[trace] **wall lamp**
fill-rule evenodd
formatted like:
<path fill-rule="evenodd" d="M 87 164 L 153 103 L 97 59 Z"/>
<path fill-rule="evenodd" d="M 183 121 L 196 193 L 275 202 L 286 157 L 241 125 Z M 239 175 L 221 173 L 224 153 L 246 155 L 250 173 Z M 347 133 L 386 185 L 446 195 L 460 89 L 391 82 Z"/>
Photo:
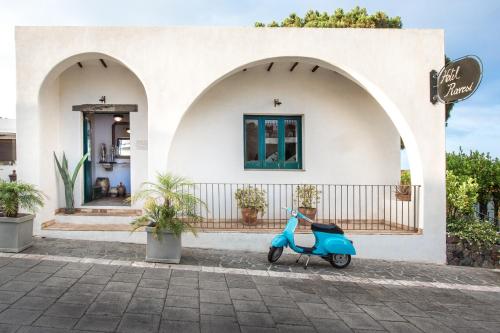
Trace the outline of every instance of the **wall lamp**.
<path fill-rule="evenodd" d="M 274 107 L 280 106 L 282 103 L 279 99 L 274 99 Z"/>

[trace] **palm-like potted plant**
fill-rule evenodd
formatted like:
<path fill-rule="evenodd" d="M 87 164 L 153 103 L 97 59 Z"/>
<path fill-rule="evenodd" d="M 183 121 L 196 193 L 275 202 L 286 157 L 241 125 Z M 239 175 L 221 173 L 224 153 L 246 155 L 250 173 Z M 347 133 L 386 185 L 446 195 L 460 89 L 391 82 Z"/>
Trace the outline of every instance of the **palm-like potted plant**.
<path fill-rule="evenodd" d="M 54 151 L 54 158 L 59 172 L 64 184 L 65 192 L 65 203 L 66 205 L 65 210 L 65 214 L 74 214 L 75 210 L 74 205 L 74 188 L 77 176 L 83 164 L 88 157 L 90 153 L 86 153 L 81 159 L 75 167 L 75 168 L 71 176 L 70 174 L 67 159 L 64 152 L 63 153 L 62 162 L 60 163 Z"/>
<path fill-rule="evenodd" d="M 196 236 L 196 230 L 192 223 L 200 222 L 202 218 L 196 212 L 197 207 L 205 206 L 205 203 L 195 196 L 187 191 L 193 184 L 185 178 L 173 175 L 169 173 L 157 175 L 156 182 L 149 182 L 143 183 L 139 191 L 132 196 L 131 202 L 144 201 L 143 214 L 132 222 L 133 232 L 144 227 L 147 234 L 146 261 L 150 262 L 171 263 L 179 263 L 181 258 L 182 243 L 181 238 L 183 232 L 191 232 Z"/>
<path fill-rule="evenodd" d="M 33 225 L 34 215 L 30 214 L 19 213 L 19 209 L 23 209 L 31 213 L 35 213 L 37 209 L 43 206 L 45 195 L 40 191 L 36 189 L 33 185 L 21 182 L 8 182 L 0 180 L 0 251 L 11 252 L 20 252 L 32 245 Z"/>
<path fill-rule="evenodd" d="M 298 207 L 298 211 L 313 221 L 315 219 L 317 212 L 317 203 L 320 199 L 321 193 L 315 185 L 306 184 L 308 185 L 298 185 L 295 190 L 295 196 L 297 201 Z M 306 224 L 306 221 L 303 219 L 299 219 L 299 223 Z"/>
<path fill-rule="evenodd" d="M 396 187 L 396 198 L 402 201 L 411 201 L 411 176 L 409 171 L 407 170 L 402 170 L 401 173 L 400 179 L 400 183 L 401 184 Z"/>
<path fill-rule="evenodd" d="M 257 218 L 258 212 L 262 216 L 267 208 L 267 204 L 265 198 L 265 192 L 264 190 L 249 186 L 249 187 L 237 189 L 235 192 L 235 196 L 238 206 L 241 210 L 242 218 L 242 222 L 247 225 L 256 225 L 258 221 Z"/>

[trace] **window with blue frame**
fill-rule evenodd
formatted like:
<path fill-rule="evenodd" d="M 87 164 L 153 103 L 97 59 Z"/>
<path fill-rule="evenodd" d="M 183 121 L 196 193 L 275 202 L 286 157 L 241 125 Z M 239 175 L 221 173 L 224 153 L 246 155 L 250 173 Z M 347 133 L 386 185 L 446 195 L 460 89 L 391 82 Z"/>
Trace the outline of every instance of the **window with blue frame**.
<path fill-rule="evenodd" d="M 275 116 L 253 115 L 244 115 L 244 165 L 246 169 L 302 169 L 302 116 Z"/>

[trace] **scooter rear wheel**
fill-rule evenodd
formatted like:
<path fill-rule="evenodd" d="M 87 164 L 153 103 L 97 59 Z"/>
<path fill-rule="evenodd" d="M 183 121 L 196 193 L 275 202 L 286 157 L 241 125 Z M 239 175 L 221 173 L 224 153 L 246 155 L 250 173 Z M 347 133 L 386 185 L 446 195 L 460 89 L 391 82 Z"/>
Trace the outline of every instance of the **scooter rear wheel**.
<path fill-rule="evenodd" d="M 277 247 L 271 246 L 268 255 L 268 261 L 271 263 L 273 263 L 277 261 L 281 256 L 283 252 L 283 247 Z"/>
<path fill-rule="evenodd" d="M 350 264 L 351 260 L 351 255 L 345 254 L 332 254 L 330 257 L 330 262 L 333 267 L 340 269 L 342 269 L 346 267 Z"/>

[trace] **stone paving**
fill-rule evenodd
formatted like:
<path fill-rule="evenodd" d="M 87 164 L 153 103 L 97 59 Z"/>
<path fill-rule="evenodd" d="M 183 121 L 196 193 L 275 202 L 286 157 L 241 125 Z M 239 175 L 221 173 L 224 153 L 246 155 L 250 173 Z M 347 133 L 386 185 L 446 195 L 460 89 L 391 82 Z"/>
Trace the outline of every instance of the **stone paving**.
<path fill-rule="evenodd" d="M 34 254 L 0 257 L 0 332 L 218 332 L 372 332 L 376 331 L 395 332 L 500 332 L 500 292 L 454 290 L 420 286 L 388 285 L 321 280 L 210 272 L 196 270 L 194 266 L 181 265 L 170 268 L 148 268 L 148 264 L 139 262 L 123 262 L 127 266 L 93 263 L 104 260 L 72 257 L 53 257 Z"/>
<path fill-rule="evenodd" d="M 373 260 L 353 258 L 349 267 L 342 270 L 333 269 L 329 263 L 317 257 L 311 257 L 308 270 L 304 270 L 302 264 L 296 264 L 297 255 L 283 255 L 276 264 L 269 264 L 266 253 L 184 248 L 181 264 L 198 266 L 261 270 L 272 272 L 291 272 L 305 274 L 314 274 L 329 275 L 348 278 L 360 278 L 383 279 L 473 285 L 489 285 L 500 286 L 500 273 L 493 270 L 454 266 Z M 130 261 L 143 261 L 145 257 L 145 246 L 140 244 L 129 244 L 125 243 L 54 239 L 45 238 L 36 240 L 34 246 L 23 252 L 35 254 Z"/>

